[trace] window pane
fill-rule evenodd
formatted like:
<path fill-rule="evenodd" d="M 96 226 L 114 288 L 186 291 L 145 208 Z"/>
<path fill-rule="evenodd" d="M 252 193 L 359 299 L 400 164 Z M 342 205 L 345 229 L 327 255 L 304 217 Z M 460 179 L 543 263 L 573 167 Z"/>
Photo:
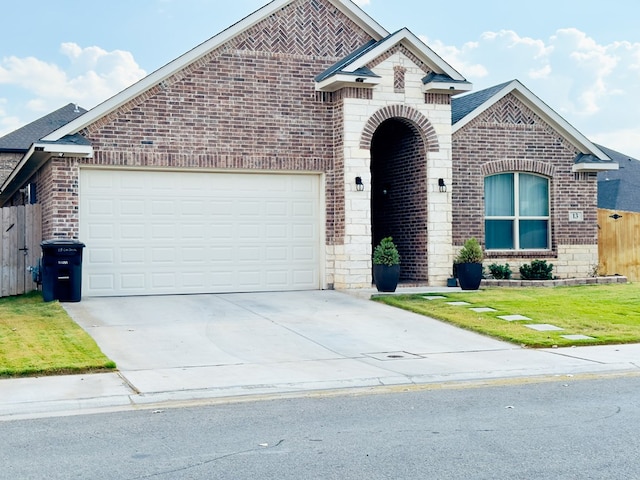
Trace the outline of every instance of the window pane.
<path fill-rule="evenodd" d="M 520 216 L 549 216 L 548 193 L 548 179 L 539 176 L 526 174 L 519 174 L 519 202 Z"/>
<path fill-rule="evenodd" d="M 507 173 L 485 177 L 485 216 L 514 216 L 514 185 L 512 173 Z"/>
<path fill-rule="evenodd" d="M 514 249 L 514 244 L 513 240 L 514 236 L 513 231 L 514 222 L 510 220 L 485 220 L 485 240 L 487 249 Z"/>
<path fill-rule="evenodd" d="M 548 220 L 521 220 L 519 224 L 520 232 L 520 249 L 548 249 Z"/>

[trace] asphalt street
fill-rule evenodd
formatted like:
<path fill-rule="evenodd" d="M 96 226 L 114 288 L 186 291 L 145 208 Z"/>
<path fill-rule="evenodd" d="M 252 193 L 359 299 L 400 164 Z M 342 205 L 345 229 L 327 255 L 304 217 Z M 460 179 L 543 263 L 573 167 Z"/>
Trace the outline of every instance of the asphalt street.
<path fill-rule="evenodd" d="M 638 426 L 640 422 L 640 375 L 625 374 L 604 379 L 580 380 L 573 377 L 539 382 L 528 381 L 499 386 L 416 387 L 408 392 L 377 394 L 310 395 L 306 397 L 265 401 L 224 402 L 192 408 L 173 408 L 4 422 L 0 431 L 0 479 L 170 479 L 372 479 L 518 479 L 640 479 Z"/>

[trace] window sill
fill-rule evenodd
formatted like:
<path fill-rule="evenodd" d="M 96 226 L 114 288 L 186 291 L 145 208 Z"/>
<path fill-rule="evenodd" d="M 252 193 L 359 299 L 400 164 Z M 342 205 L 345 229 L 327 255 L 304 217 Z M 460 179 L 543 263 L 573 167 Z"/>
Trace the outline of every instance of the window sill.
<path fill-rule="evenodd" d="M 534 259 L 557 258 L 557 252 L 550 250 L 485 250 L 485 258 L 519 258 Z"/>

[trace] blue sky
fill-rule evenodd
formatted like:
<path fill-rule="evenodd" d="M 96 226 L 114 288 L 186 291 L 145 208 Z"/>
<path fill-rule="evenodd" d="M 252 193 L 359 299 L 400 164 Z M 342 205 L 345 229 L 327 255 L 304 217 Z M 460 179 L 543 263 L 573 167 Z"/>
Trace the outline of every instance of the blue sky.
<path fill-rule="evenodd" d="M 638 0 L 538 0 L 534 2 L 475 1 L 429 2 L 422 0 L 357 0 L 360 6 L 390 32 L 406 26 L 475 85 L 475 91 L 516 78 L 591 140 L 640 159 L 640 30 L 637 26 L 640 10 Z M 263 6 L 267 0 L 115 0 L 90 2 L 77 0 L 22 0 L 2 2 L 3 25 L 0 31 L 0 136 L 70 102 L 90 108 Z"/>

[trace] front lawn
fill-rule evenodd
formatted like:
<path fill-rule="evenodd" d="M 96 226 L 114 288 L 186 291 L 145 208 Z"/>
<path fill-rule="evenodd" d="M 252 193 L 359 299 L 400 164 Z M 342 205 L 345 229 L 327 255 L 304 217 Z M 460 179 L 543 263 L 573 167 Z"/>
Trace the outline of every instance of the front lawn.
<path fill-rule="evenodd" d="M 511 342 L 532 347 L 615 344 L 640 342 L 640 284 L 630 284 L 591 285 L 547 288 L 542 287 L 520 288 L 490 288 L 477 291 L 428 294 L 375 296 L 373 300 L 445 321 L 467 329 Z M 547 324 L 563 329 L 555 331 L 537 331 L 525 326 Z M 497 317 L 508 315 L 522 315 L 532 320 L 507 321 Z M 593 338 L 577 340 L 567 339 L 562 335 L 581 335 Z M 496 310 L 489 312 L 476 312 L 470 309 L 488 307 Z M 427 300 L 429 296 L 444 296 L 447 298 Z M 470 305 L 451 305 L 450 302 L 466 302 Z"/>
<path fill-rule="evenodd" d="M 114 369 L 116 365 L 102 353 L 93 339 L 70 318 L 58 302 L 44 303 L 40 294 L 35 292 L 30 294 L 0 299 L 0 377 L 7 377 L 91 372 Z"/>

